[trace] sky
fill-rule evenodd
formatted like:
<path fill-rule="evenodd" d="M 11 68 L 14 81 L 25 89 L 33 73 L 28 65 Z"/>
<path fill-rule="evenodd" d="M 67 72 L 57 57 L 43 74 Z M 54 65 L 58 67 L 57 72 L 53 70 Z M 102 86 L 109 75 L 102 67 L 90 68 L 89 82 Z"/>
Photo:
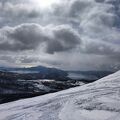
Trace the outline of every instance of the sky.
<path fill-rule="evenodd" d="M 111 70 L 115 71 L 120 69 L 120 7 L 120 0 L 0 0 L 0 66 L 28 67 L 41 65 L 45 66 L 54 67 L 67 70 Z"/>

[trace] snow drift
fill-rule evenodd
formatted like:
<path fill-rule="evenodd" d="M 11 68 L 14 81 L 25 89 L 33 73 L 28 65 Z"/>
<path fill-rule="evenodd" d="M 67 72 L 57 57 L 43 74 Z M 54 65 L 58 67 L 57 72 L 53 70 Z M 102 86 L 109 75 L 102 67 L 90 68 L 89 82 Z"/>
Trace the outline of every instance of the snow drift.
<path fill-rule="evenodd" d="M 101 79 L 93 83 L 74 88 L 67 90 L 42 96 L 28 99 L 21 100 L 14 102 L 8 103 L 1 105 L 0 106 L 0 120 L 120 120 L 120 71 L 118 71 L 118 72 Z"/>

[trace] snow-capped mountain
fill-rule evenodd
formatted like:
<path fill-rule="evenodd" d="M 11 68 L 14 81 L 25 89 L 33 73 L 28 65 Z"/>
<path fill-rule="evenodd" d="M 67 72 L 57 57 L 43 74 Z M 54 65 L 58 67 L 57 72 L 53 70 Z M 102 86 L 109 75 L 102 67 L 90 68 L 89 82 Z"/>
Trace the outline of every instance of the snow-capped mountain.
<path fill-rule="evenodd" d="M 46 95 L 38 97 L 16 101 L 16 102 L 7 103 L 2 105 L 0 105 L 0 120 L 120 120 L 120 71 L 117 72 L 104 78 L 103 78 L 93 83 L 88 84 L 80 87 L 73 88 L 59 92 Z"/>

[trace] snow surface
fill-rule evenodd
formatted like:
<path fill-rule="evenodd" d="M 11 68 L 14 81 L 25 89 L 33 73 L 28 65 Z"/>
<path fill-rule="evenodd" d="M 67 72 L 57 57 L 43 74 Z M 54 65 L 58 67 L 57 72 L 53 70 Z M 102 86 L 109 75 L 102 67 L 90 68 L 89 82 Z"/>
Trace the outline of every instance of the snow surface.
<path fill-rule="evenodd" d="M 21 100 L 14 102 L 4 104 L 0 105 L 0 120 L 120 120 L 120 71 L 118 71 L 118 72 L 101 79 L 93 83 L 74 88 L 73 88 L 59 92 L 37 97 Z"/>

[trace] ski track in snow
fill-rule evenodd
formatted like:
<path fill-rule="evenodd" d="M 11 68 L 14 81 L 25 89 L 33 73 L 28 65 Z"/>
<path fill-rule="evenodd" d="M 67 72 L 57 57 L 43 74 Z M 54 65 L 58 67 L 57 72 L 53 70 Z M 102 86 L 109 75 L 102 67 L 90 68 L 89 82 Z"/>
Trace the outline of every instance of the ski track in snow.
<path fill-rule="evenodd" d="M 93 83 L 74 88 L 73 88 L 59 92 L 37 97 L 26 99 L 21 100 L 4 104 L 0 105 L 0 120 L 120 120 L 120 71 L 118 71 L 118 72 L 101 79 Z"/>

